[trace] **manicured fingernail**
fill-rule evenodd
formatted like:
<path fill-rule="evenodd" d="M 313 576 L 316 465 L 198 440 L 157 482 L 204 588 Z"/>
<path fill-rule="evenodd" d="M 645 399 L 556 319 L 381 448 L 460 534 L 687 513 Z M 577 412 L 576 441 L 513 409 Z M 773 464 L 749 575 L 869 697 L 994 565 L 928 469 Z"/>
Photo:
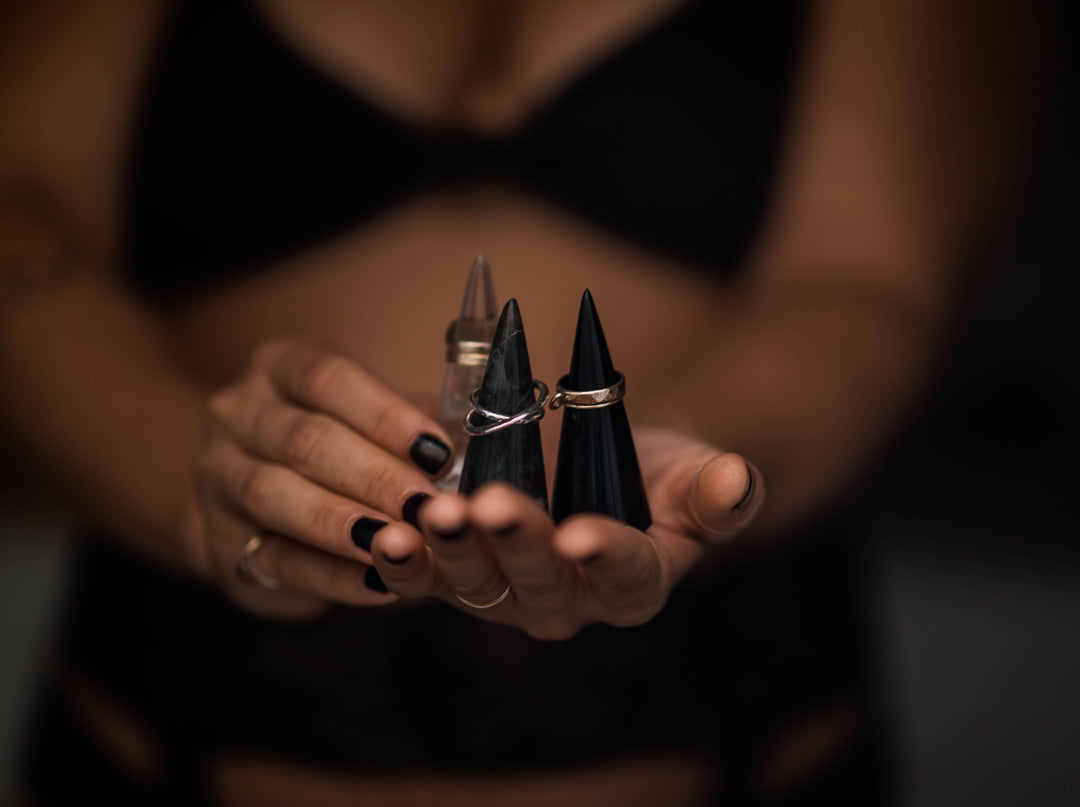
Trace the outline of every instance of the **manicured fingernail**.
<path fill-rule="evenodd" d="M 460 540 L 464 537 L 465 530 L 464 526 L 458 529 L 446 532 L 433 530 L 433 533 L 441 540 L 452 542 Z"/>
<path fill-rule="evenodd" d="M 433 474 L 439 471 L 446 463 L 450 456 L 451 451 L 449 447 L 435 436 L 428 434 L 421 434 L 414 442 L 410 448 L 409 455 L 413 462 L 428 474 Z"/>
<path fill-rule="evenodd" d="M 351 536 L 352 540 L 356 546 L 370 552 L 373 539 L 376 533 L 388 523 L 381 520 L 368 517 L 361 517 L 351 526 Z"/>
<path fill-rule="evenodd" d="M 742 497 L 732 508 L 732 512 L 738 512 L 749 500 L 753 491 L 753 474 L 748 464 L 747 463 L 746 468 L 748 476 L 748 482 L 745 492 Z"/>
<path fill-rule="evenodd" d="M 431 498 L 429 493 L 420 492 L 409 497 L 405 502 L 402 509 L 402 519 L 406 522 L 415 527 L 419 528 L 418 517 L 419 511 L 424 502 Z"/>
<path fill-rule="evenodd" d="M 376 568 L 372 565 L 365 574 L 365 584 L 372 590 L 381 593 L 387 593 L 388 589 L 379 574 Z"/>
<path fill-rule="evenodd" d="M 382 553 L 385 560 L 389 563 L 395 565 L 404 565 L 410 560 L 411 556 L 408 554 L 403 557 L 394 556 L 384 552 Z"/>

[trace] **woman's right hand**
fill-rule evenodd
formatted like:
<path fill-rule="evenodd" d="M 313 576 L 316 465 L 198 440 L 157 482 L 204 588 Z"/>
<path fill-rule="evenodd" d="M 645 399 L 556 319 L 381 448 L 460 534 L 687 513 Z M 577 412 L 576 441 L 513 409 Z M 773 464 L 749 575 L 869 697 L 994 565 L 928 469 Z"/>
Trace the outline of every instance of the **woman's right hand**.
<path fill-rule="evenodd" d="M 309 341 L 282 338 L 266 342 L 257 349 L 243 377 L 208 398 L 204 434 L 196 469 L 195 534 L 192 538 L 198 566 L 237 603 L 263 615 L 304 616 L 333 602 L 351 605 L 385 605 L 398 598 L 384 589 L 371 565 L 370 545 L 375 532 L 391 520 L 414 520 L 420 502 L 436 491 L 431 478 L 450 466 L 451 442 L 437 423 L 353 361 Z M 262 545 L 247 561 L 256 567 L 254 577 L 280 584 L 280 590 L 270 590 L 238 571 L 237 558 L 254 536 L 262 536 Z"/>

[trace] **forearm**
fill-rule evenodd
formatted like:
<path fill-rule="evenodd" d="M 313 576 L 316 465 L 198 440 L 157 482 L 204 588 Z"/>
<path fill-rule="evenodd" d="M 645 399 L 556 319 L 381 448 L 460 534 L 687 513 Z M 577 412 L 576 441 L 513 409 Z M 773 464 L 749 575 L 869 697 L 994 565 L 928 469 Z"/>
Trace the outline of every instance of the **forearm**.
<path fill-rule="evenodd" d="M 55 263 L 55 245 L 37 242 L 12 247 L 8 238 L 4 255 L 8 286 L 20 293 L 7 295 L 0 313 L 0 434 L 7 447 L 5 463 L 47 481 L 79 515 L 124 543 L 128 549 L 176 570 L 193 571 L 198 566 L 189 542 L 192 464 L 198 445 L 203 389 L 178 365 L 155 318 L 120 286 L 82 266 L 63 266 L 61 271 L 38 271 L 35 263 Z"/>
<path fill-rule="evenodd" d="M 1051 15 L 1042 3 L 886 3 L 835 0 L 814 5 L 771 202 L 747 266 L 747 292 L 732 328 L 703 339 L 702 353 L 683 371 L 685 391 L 672 397 L 688 408 L 689 427 L 746 455 L 761 466 L 770 491 L 762 528 L 789 528 L 835 501 L 869 466 L 925 393 L 960 306 L 978 271 L 1009 242 L 1030 180 L 1046 95 Z"/>

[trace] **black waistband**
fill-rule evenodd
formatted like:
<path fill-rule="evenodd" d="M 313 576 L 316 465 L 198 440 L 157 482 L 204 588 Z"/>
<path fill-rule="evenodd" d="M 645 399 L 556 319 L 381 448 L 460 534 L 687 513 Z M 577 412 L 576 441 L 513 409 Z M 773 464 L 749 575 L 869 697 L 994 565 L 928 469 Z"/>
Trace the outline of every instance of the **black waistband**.
<path fill-rule="evenodd" d="M 82 542 L 64 651 L 67 661 L 134 710 L 156 733 L 197 753 L 238 749 L 348 767 L 487 769 L 560 765 L 655 749 L 728 747 L 764 736 L 787 717 L 859 686 L 862 668 L 845 565 L 826 543 L 781 562 L 750 564 L 679 588 L 661 615 L 642 628 L 620 629 L 595 625 L 566 642 L 539 642 L 515 629 L 486 623 L 439 604 L 413 609 L 335 609 L 328 617 L 307 625 L 269 623 L 240 612 L 213 589 L 181 581 L 92 539 Z"/>

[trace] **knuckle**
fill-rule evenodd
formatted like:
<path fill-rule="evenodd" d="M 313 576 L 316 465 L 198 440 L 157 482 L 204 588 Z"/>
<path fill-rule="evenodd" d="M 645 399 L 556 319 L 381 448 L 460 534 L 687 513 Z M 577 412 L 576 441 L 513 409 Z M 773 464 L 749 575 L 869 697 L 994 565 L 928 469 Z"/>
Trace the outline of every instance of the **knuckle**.
<path fill-rule="evenodd" d="M 347 368 L 345 360 L 339 356 L 331 353 L 321 352 L 312 358 L 302 372 L 299 379 L 299 393 L 302 398 L 312 401 L 322 399 L 339 385 L 341 379 Z"/>
<path fill-rule="evenodd" d="M 251 354 L 250 366 L 254 368 L 265 368 L 274 364 L 294 346 L 295 340 L 290 337 L 272 337 L 259 343 Z"/>
<path fill-rule="evenodd" d="M 261 465 L 253 464 L 239 475 L 236 487 L 236 493 L 239 503 L 250 512 L 255 512 L 261 510 L 269 499 L 272 482 L 269 472 Z"/>
<path fill-rule="evenodd" d="M 324 419 L 316 416 L 300 415 L 295 418 L 286 430 L 283 447 L 285 460 L 291 466 L 304 469 L 309 468 L 315 461 L 324 442 L 328 435 L 330 423 Z"/>
<path fill-rule="evenodd" d="M 253 431 L 256 443 L 267 443 L 266 437 L 273 434 L 275 421 L 275 409 L 273 405 L 269 404 L 264 404 L 256 409 L 251 419 L 251 427 Z"/>
<path fill-rule="evenodd" d="M 208 422 L 215 425 L 223 425 L 229 422 L 235 409 L 236 402 L 235 395 L 231 389 L 225 389 L 212 394 L 207 401 L 205 408 L 205 414 Z"/>
<path fill-rule="evenodd" d="M 371 433 L 374 435 L 383 435 L 395 425 L 395 419 L 398 414 L 398 411 L 391 401 L 384 400 L 371 403 L 369 411 Z"/>
<path fill-rule="evenodd" d="M 390 503 L 396 500 L 392 493 L 396 478 L 396 471 L 390 463 L 382 462 L 369 466 L 363 487 L 364 501 L 380 510 L 393 509 Z"/>
<path fill-rule="evenodd" d="M 323 537 L 323 543 L 332 545 L 340 544 L 342 537 L 348 535 L 349 529 L 355 516 L 352 512 L 345 512 L 343 508 L 331 503 L 323 503 L 316 508 L 313 521 L 316 534 Z"/>

